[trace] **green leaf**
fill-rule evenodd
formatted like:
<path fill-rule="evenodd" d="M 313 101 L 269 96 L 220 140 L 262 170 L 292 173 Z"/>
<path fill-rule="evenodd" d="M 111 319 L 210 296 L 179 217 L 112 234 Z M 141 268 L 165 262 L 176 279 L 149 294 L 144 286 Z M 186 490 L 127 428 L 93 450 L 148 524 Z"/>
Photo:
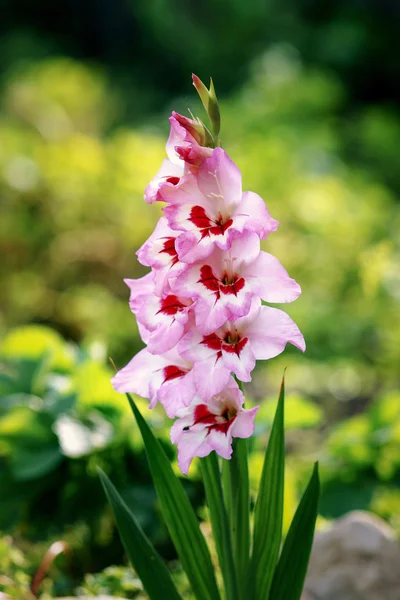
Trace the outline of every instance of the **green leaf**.
<path fill-rule="evenodd" d="M 151 600 L 180 600 L 180 596 L 177 591 L 165 564 L 154 548 L 141 528 L 135 517 L 130 511 L 122 499 L 115 487 L 104 472 L 98 467 L 98 472 L 105 492 L 112 509 L 129 560 L 140 579 L 144 588 Z"/>
<path fill-rule="evenodd" d="M 10 464 L 12 475 L 16 481 L 30 481 L 42 477 L 55 470 L 63 460 L 62 455 L 59 450 L 58 445 L 49 445 L 42 448 L 33 447 L 19 448 L 10 456 Z"/>
<path fill-rule="evenodd" d="M 262 598 L 267 598 L 271 584 L 275 567 L 278 559 L 282 535 L 282 531 L 284 496 L 284 468 L 285 458 L 284 435 L 284 413 L 285 391 L 283 377 L 274 420 L 265 456 L 254 516 L 254 532 L 253 551 L 251 561 L 249 577 L 249 597 Z"/>
<path fill-rule="evenodd" d="M 14 480 L 25 481 L 36 479 L 45 475 L 57 468 L 63 459 L 59 446 L 57 437 L 52 430 L 53 420 L 48 414 L 36 411 L 28 406 L 23 406 L 16 405 L 7 412 L 0 420 L 0 455 L 6 456 Z"/>
<path fill-rule="evenodd" d="M 249 566 L 250 542 L 250 526 L 249 522 L 250 504 L 248 465 L 248 455 L 247 440 L 237 438 L 233 440 L 233 450 L 232 457 L 229 462 L 230 478 L 230 494 L 231 498 L 230 503 L 230 521 L 234 553 L 234 557 L 238 583 L 239 597 L 244 600 L 248 598 L 247 591 L 247 577 Z"/>
<path fill-rule="evenodd" d="M 208 456 L 201 459 L 201 468 L 202 474 L 214 537 L 215 543 L 225 587 L 226 597 L 227 600 L 238 600 L 236 577 L 228 519 L 224 501 L 221 480 L 221 475 L 216 454 L 213 452 Z"/>
<path fill-rule="evenodd" d="M 270 600 L 300 600 L 312 546 L 316 520 L 318 512 L 318 505 L 320 489 L 318 470 L 318 463 L 316 463 L 309 483 L 296 512 L 288 532 L 274 575 L 269 597 Z"/>
<path fill-rule="evenodd" d="M 133 413 L 141 433 L 164 519 L 184 569 L 190 582 L 194 594 L 197 600 L 219 600 L 220 598 L 209 551 L 205 540 L 200 530 L 197 518 L 180 481 L 174 474 L 169 460 L 162 447 L 138 409 L 132 397 L 127 394 Z"/>

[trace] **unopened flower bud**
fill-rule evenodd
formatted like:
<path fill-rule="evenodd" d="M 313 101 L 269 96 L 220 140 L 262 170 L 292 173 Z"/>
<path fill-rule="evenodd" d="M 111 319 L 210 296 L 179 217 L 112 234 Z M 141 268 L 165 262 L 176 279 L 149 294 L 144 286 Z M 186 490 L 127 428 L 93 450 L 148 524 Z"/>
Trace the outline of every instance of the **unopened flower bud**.
<path fill-rule="evenodd" d="M 178 122 L 196 141 L 200 146 L 207 147 L 214 147 L 214 142 L 213 138 L 210 133 L 201 120 L 196 118 L 192 119 L 173 111 L 172 115 Z"/>
<path fill-rule="evenodd" d="M 212 129 L 215 136 L 218 137 L 220 130 L 220 113 L 219 106 L 215 91 L 214 85 L 212 80 L 210 77 L 210 88 L 208 89 L 200 79 L 199 77 L 192 73 L 193 84 L 199 95 L 205 109 L 210 119 L 212 125 Z"/>

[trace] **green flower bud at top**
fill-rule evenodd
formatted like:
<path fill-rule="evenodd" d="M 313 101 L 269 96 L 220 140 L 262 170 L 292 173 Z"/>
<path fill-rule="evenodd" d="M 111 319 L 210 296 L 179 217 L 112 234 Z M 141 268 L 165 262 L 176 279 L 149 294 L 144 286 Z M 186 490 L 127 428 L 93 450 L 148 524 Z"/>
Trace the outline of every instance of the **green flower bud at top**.
<path fill-rule="evenodd" d="M 220 115 L 219 104 L 217 99 L 213 82 L 210 77 L 210 88 L 208 89 L 200 79 L 199 77 L 192 73 L 193 84 L 198 93 L 211 122 L 213 133 L 217 139 L 220 131 Z"/>

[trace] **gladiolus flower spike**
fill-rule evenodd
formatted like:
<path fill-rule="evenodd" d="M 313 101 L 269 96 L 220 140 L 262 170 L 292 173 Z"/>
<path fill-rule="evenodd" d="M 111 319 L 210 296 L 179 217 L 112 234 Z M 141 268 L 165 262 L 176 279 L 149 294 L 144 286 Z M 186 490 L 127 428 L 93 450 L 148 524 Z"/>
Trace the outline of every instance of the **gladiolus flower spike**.
<path fill-rule="evenodd" d="M 142 339 L 147 346 L 112 379 L 113 387 L 119 392 L 133 392 L 149 399 L 151 409 L 160 401 L 169 417 L 178 419 L 172 430 L 172 441 L 178 445 L 178 461 L 183 472 L 187 473 L 192 458 L 209 454 L 213 450 L 225 458 L 230 458 L 233 437 L 248 437 L 252 434 L 257 409 L 245 410 L 238 398 L 240 393 L 232 374 L 238 381 L 249 382 L 257 360 L 271 359 L 282 352 L 288 342 L 305 351 L 304 338 L 297 326 L 284 311 L 262 305 L 262 301 L 283 303 L 295 300 L 301 292 L 300 287 L 288 274 L 277 258 L 260 250 L 260 242 L 277 229 L 279 223 L 270 215 L 264 200 L 254 192 L 243 190 L 240 170 L 221 147 L 211 147 L 210 136 L 200 120 L 173 113 L 170 119 L 171 129 L 166 148 L 168 157 L 155 177 L 146 188 L 145 199 L 149 202 L 162 201 L 164 212 L 153 233 L 137 253 L 139 261 L 152 270 L 139 280 L 126 280 L 130 293 L 130 308 L 136 317 Z M 209 90 L 194 74 L 193 82 L 211 119 L 220 111 L 212 82 Z M 198 418 L 200 409 L 209 416 Z M 237 425 L 246 421 L 247 427 Z"/>
<path fill-rule="evenodd" d="M 179 480 L 171 469 L 170 461 L 131 397 L 132 392 L 148 400 L 150 410 L 160 402 L 168 417 L 175 420 L 171 428 L 171 442 L 177 445 L 178 465 L 186 476 L 194 458 L 200 458 L 200 465 L 226 600 L 300 600 L 312 544 L 319 498 L 318 465 L 314 470 L 283 545 L 282 536 L 285 446 L 284 441 L 284 380 L 266 451 L 254 513 L 254 519 L 250 519 L 250 494 L 247 440 L 254 432 L 258 406 L 246 408 L 241 382 L 249 382 L 257 360 L 269 360 L 282 353 L 288 342 L 303 352 L 306 345 L 302 333 L 286 312 L 265 304 L 293 302 L 301 292 L 300 286 L 289 275 L 276 257 L 261 250 L 260 242 L 277 230 L 279 223 L 271 216 L 263 199 L 255 192 L 243 191 L 241 172 L 220 144 L 220 111 L 212 79 L 209 89 L 193 74 L 193 82 L 210 120 L 210 131 L 199 118 L 172 113 L 166 151 L 167 157 L 145 191 L 146 203 L 161 202 L 164 213 L 149 238 L 137 252 L 138 261 L 151 270 L 141 279 L 125 279 L 130 291 L 129 306 L 136 318 L 140 335 L 146 347 L 113 377 L 112 384 L 116 390 L 127 395 L 142 437 L 164 519 L 196 600 L 222 600 L 208 547 L 198 525 L 198 519 Z M 105 474 L 100 472 L 102 483 L 112 508 L 129 558 L 150 600 L 182 600 L 166 567 L 124 502 Z"/>

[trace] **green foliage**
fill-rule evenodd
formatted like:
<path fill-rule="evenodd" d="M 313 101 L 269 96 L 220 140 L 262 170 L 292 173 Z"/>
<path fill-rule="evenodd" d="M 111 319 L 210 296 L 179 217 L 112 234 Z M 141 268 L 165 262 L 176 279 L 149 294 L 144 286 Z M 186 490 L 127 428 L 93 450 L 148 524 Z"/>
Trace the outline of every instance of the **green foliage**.
<path fill-rule="evenodd" d="M 320 489 L 318 473 L 318 464 L 316 463 L 310 480 L 297 509 L 285 540 L 274 575 L 270 592 L 270 598 L 276 600 L 300 600 L 302 593 L 312 546 L 315 525 L 318 512 L 318 504 Z"/>
<path fill-rule="evenodd" d="M 285 391 L 283 379 L 271 432 L 265 455 L 254 514 L 254 537 L 250 569 L 250 586 L 253 586 L 250 596 L 256 598 L 263 597 L 268 598 L 271 584 L 281 545 L 284 502 L 285 439 L 284 419 Z"/>
<path fill-rule="evenodd" d="M 27 571 L 28 562 L 22 551 L 13 545 L 11 537 L 0 537 L 0 591 L 10 596 L 19 600 L 29 600 L 28 590 L 30 581 L 29 575 Z"/>
<path fill-rule="evenodd" d="M 67 530 L 77 548 L 88 547 L 87 554 L 79 553 L 81 569 L 97 569 L 123 558 L 94 468 L 99 464 L 112 478 L 148 536 L 167 557 L 174 556 L 164 528 L 159 526 L 157 503 L 137 430 L 132 425 L 125 399 L 110 388 L 111 369 L 104 366 L 108 354 L 121 366 L 141 347 L 122 279 L 144 274 L 133 254 L 152 230 L 160 208 L 143 205 L 143 189 L 162 161 L 167 127 L 165 116 L 133 130 L 117 123 L 119 93 L 111 89 L 102 71 L 65 58 L 43 60 L 10 72 L 0 107 L 0 192 L 2 197 L 0 287 L 0 331 L 4 333 L 0 355 L 0 529 L 13 529 L 32 539 L 53 538 Z M 274 399 L 271 391 L 285 366 L 289 367 L 291 386 L 286 399 L 288 462 L 286 470 L 283 528 L 286 533 L 305 480 L 305 464 L 318 455 L 323 465 L 322 515 L 330 519 L 352 508 L 371 508 L 400 530 L 398 503 L 400 469 L 398 447 L 400 435 L 398 381 L 400 359 L 398 307 L 399 206 L 390 188 L 398 189 L 398 115 L 382 107 L 365 109 L 348 122 L 339 114 L 347 93 L 331 75 L 306 69 L 289 47 L 273 47 L 254 64 L 249 81 L 222 105 L 222 143 L 243 171 L 244 189 L 252 188 L 264 197 L 272 214 L 282 225 L 264 244 L 264 249 L 277 255 L 292 276 L 302 284 L 303 294 L 295 304 L 284 307 L 303 330 L 309 347 L 304 357 L 292 350 L 258 368 L 246 393 L 261 405 L 250 460 L 252 491 L 256 490 L 273 416 Z M 164 444 L 169 428 L 159 412 L 146 413 Z M 202 500 L 195 483 L 185 483 L 196 504 Z M 67 343 L 54 331 L 32 323 L 46 323 L 74 342 Z M 178 103 L 186 111 L 187 97 Z"/>
<path fill-rule="evenodd" d="M 180 599 L 167 568 L 165 564 L 155 550 L 139 525 L 136 518 L 124 502 L 115 487 L 105 473 L 99 469 L 99 475 L 105 492 L 112 509 L 127 555 L 131 563 L 151 600 L 162 600 L 167 597 L 176 600 Z"/>
<path fill-rule="evenodd" d="M 208 547 L 203 536 L 200 531 L 195 513 L 181 483 L 172 470 L 167 457 L 159 441 L 140 412 L 132 396 L 128 394 L 128 398 L 132 409 L 133 414 L 142 436 L 151 472 L 156 489 L 163 516 L 194 594 L 197 600 L 220 600 L 214 571 Z"/>
<path fill-rule="evenodd" d="M 37 325 L 13 329 L 3 340 L 0 347 L 0 473 L 0 530 L 19 532 L 33 540 L 66 536 L 74 550 L 80 557 L 78 571 L 90 568 L 100 568 L 110 560 L 121 561 L 122 557 L 111 516 L 97 477 L 96 465 L 112 473 L 127 504 L 134 509 L 141 526 L 156 544 L 169 555 L 173 554 L 165 528 L 155 517 L 158 511 L 157 500 L 145 459 L 141 439 L 131 422 L 129 405 L 125 398 L 113 391 L 110 383 L 111 369 L 104 366 L 103 351 L 97 346 L 84 349 L 67 343 L 53 331 Z M 153 426 L 162 438 L 167 437 L 167 424 L 156 411 L 150 415 Z M 188 490 L 191 494 L 195 488 L 188 483 Z M 132 471 L 136 477 L 131 481 Z"/>

